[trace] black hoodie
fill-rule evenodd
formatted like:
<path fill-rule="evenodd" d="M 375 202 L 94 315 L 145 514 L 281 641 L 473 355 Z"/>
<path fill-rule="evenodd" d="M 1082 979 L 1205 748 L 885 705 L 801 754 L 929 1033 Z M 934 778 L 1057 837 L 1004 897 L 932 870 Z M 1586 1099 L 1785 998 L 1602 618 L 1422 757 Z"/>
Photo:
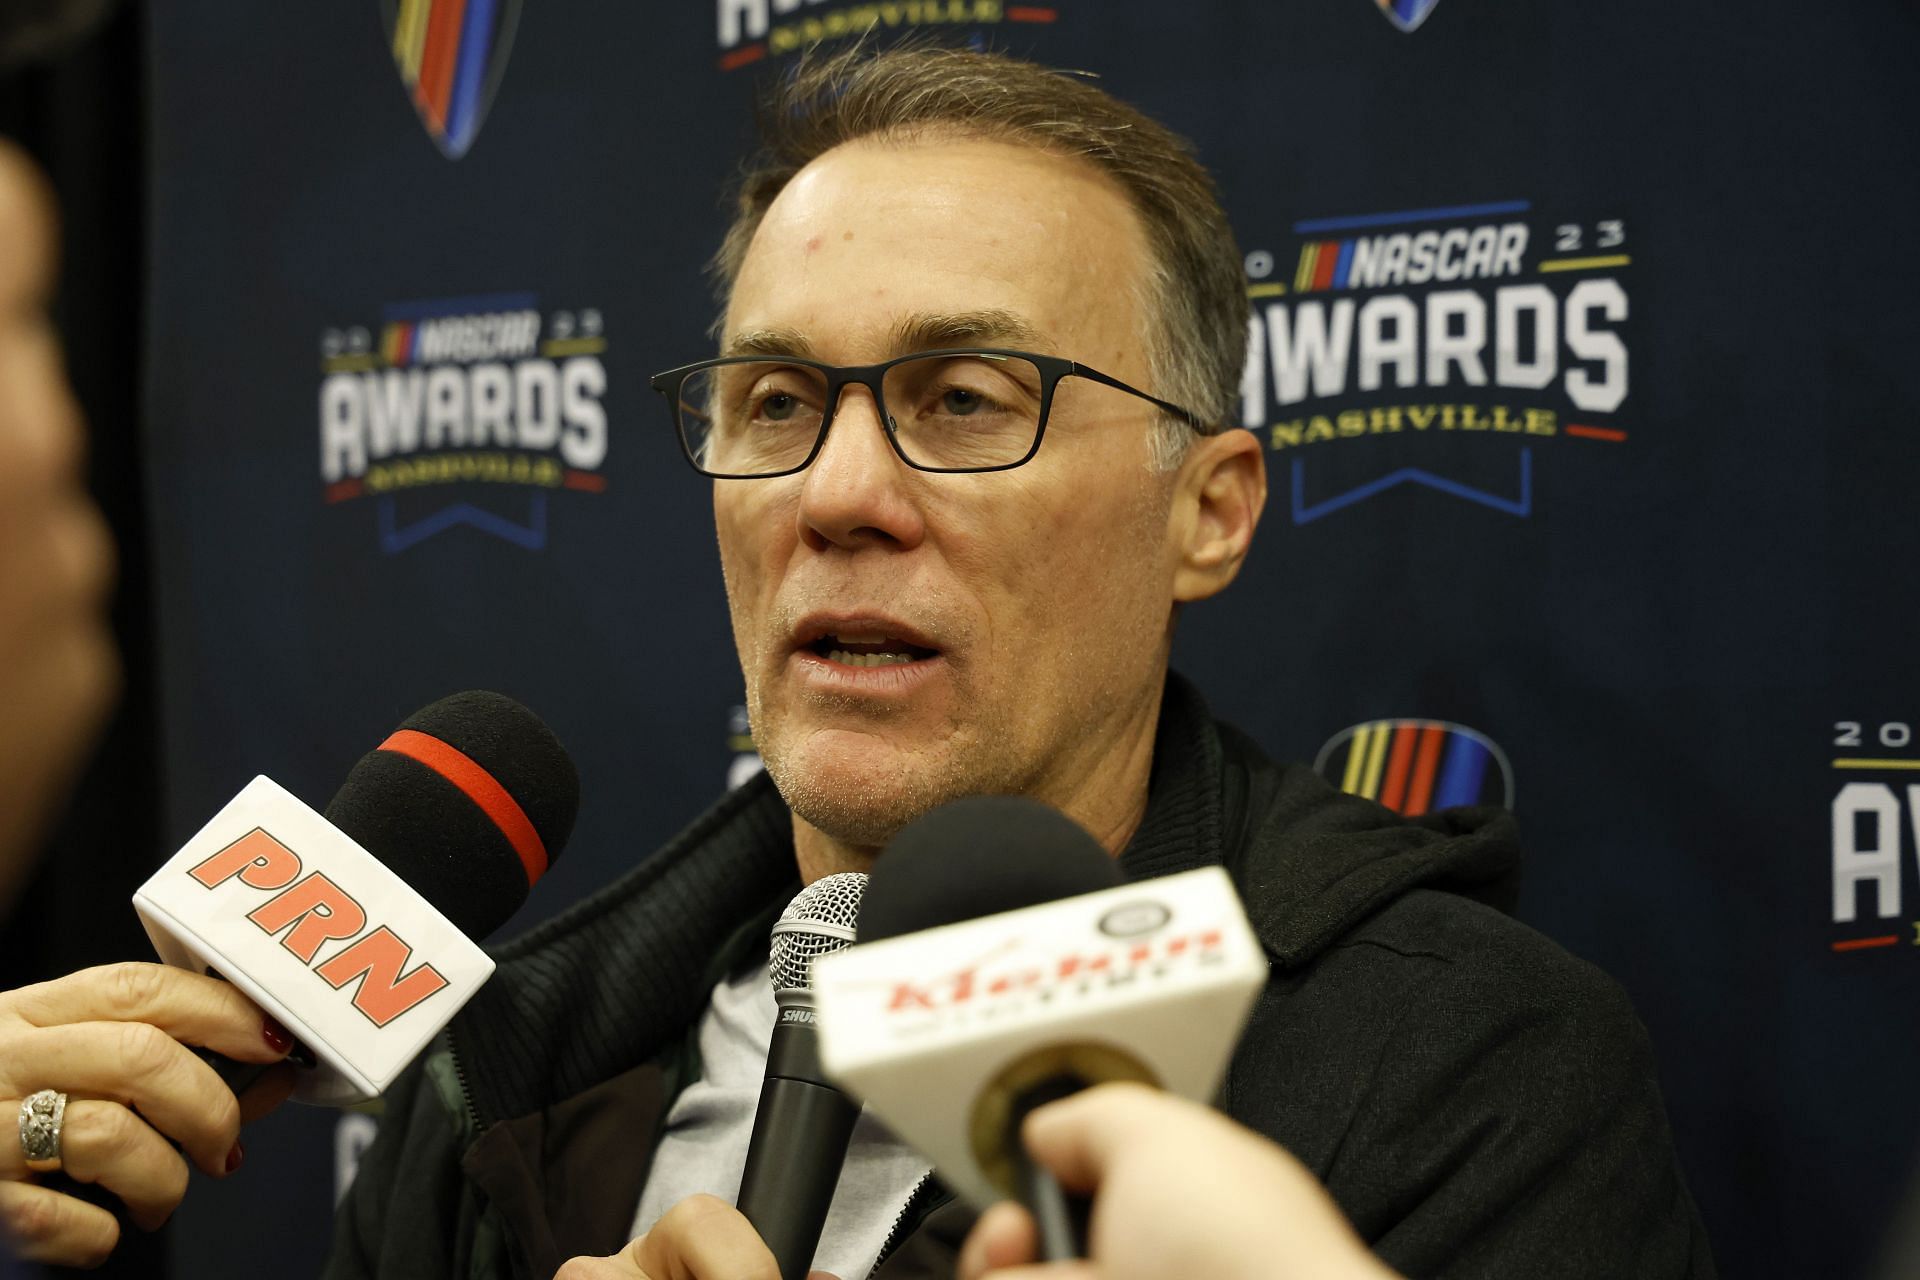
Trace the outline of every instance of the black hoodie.
<path fill-rule="evenodd" d="M 1282 1143 L 1315 1172 L 1380 1256 L 1407 1276 L 1712 1277 L 1711 1254 L 1675 1160 L 1645 1033 L 1616 984 L 1508 916 L 1519 865 L 1512 818 L 1500 810 L 1454 810 L 1413 822 L 1334 790 L 1304 766 L 1276 766 L 1239 732 L 1214 722 L 1192 686 L 1170 675 L 1159 724 L 1147 814 L 1120 862 L 1132 880 L 1225 864 L 1271 961 L 1271 974 L 1231 1064 L 1218 1105 L 1240 1122 Z M 568 1255 L 609 1253 L 625 1245 L 656 1131 L 676 1090 L 698 1071 L 689 1047 L 715 978 L 766 937 L 762 920 L 797 890 L 788 815 L 763 779 L 740 789 L 626 878 L 499 951 L 500 971 L 389 1095 L 387 1116 L 339 1218 L 328 1277 L 548 1276 Z M 971 1215 L 932 1184 L 918 1192 L 874 1280 L 946 1279 Z"/>

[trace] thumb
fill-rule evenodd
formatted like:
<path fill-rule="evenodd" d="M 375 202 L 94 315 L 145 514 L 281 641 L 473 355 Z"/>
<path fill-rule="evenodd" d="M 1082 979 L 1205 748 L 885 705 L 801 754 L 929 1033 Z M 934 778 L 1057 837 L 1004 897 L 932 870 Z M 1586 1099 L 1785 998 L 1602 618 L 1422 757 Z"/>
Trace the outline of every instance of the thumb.
<path fill-rule="evenodd" d="M 1118 1153 L 1152 1135 L 1167 1120 L 1167 1108 L 1189 1106 L 1140 1084 L 1116 1083 L 1097 1086 L 1035 1110 L 1024 1121 L 1021 1138 L 1028 1151 L 1069 1189 L 1086 1193 L 1097 1189 Z"/>

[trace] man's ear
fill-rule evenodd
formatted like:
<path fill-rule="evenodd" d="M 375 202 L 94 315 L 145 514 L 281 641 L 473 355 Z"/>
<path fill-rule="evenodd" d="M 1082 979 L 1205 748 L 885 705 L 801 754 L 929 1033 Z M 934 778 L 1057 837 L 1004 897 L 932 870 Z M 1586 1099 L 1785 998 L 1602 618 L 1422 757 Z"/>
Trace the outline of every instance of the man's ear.
<path fill-rule="evenodd" d="M 1173 597 L 1178 603 L 1211 597 L 1232 582 L 1245 558 L 1266 501 L 1267 489 L 1264 452 L 1257 437 L 1247 430 L 1235 428 L 1198 440 L 1189 451 L 1177 479 L 1174 517 L 1169 527 L 1177 541 Z"/>

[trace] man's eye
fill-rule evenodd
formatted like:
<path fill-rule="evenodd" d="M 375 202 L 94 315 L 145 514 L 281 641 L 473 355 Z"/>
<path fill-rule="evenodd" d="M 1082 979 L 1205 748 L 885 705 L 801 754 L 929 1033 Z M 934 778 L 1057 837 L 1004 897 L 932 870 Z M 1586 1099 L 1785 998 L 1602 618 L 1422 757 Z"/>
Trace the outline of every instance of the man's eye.
<path fill-rule="evenodd" d="M 965 388 L 954 387 L 946 389 L 941 395 L 940 400 L 941 407 L 945 412 L 958 416 L 965 416 L 976 412 L 988 403 L 985 398 L 976 392 Z"/>
<path fill-rule="evenodd" d="M 761 403 L 759 416 L 772 420 L 781 421 L 791 418 L 798 409 L 798 400 L 788 393 L 774 393 L 764 398 Z"/>

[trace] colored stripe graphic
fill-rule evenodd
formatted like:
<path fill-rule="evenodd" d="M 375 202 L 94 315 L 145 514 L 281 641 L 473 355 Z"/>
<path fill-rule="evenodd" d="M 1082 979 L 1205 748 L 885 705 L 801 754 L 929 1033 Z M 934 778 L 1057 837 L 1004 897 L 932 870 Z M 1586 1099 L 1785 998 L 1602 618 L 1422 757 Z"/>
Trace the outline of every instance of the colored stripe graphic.
<path fill-rule="evenodd" d="M 471 800 L 506 837 L 520 859 L 531 887 L 547 869 L 548 855 L 536 828 L 510 793 L 482 766 L 448 743 L 419 731 L 401 729 L 392 734 L 378 749 L 411 758 L 444 777 Z"/>
<path fill-rule="evenodd" d="M 1404 801 L 1413 751 L 1418 735 L 1418 725 L 1401 725 L 1396 728 L 1386 770 L 1385 783 L 1379 799 L 1384 806 L 1399 812 Z"/>
<path fill-rule="evenodd" d="M 1355 241 L 1348 240 L 1341 243 L 1333 280 L 1334 287 L 1344 289 L 1348 286 L 1349 272 L 1354 254 Z"/>
<path fill-rule="evenodd" d="M 423 62 L 417 97 L 431 127 L 438 133 L 445 135 L 447 111 L 451 96 L 454 65 L 465 6 L 464 0 L 434 0 L 428 24 Z"/>
<path fill-rule="evenodd" d="M 1407 817 L 1421 816 L 1429 811 L 1435 774 L 1447 730 L 1437 725 L 1421 727 L 1411 783 L 1405 806 L 1401 811 Z"/>
<path fill-rule="evenodd" d="M 1296 274 L 1294 287 L 1296 292 L 1304 292 L 1310 289 L 1314 271 L 1314 261 L 1318 246 L 1313 241 L 1302 246 L 1298 268 Z"/>
<path fill-rule="evenodd" d="M 1294 233 L 1303 235 L 1408 223 L 1526 212 L 1530 209 L 1530 201 L 1513 200 L 1470 205 L 1449 206 L 1381 213 L 1302 220 L 1293 224 Z"/>
<path fill-rule="evenodd" d="M 416 86 L 420 71 L 430 0 L 402 0 L 394 31 L 394 56 L 400 68 L 404 83 L 411 90 Z"/>
<path fill-rule="evenodd" d="M 481 111 L 481 102 L 498 0 L 469 0 L 457 58 L 451 101 L 448 115 L 447 134 L 454 156 L 464 154 L 476 135 Z"/>
<path fill-rule="evenodd" d="M 1316 291 L 1323 291 L 1331 287 L 1335 269 L 1338 263 L 1339 247 L 1336 242 L 1324 242 L 1317 246 L 1316 265 L 1313 284 Z"/>
<path fill-rule="evenodd" d="M 1896 945 L 1898 940 L 1894 935 L 1880 936 L 1832 942 L 1832 950 L 1836 952 L 1845 952 L 1864 949 L 1884 947 Z"/>
<path fill-rule="evenodd" d="M 1488 750 L 1479 742 L 1464 734 L 1452 734 L 1442 764 L 1433 804 L 1438 809 L 1478 803 L 1490 756 Z"/>
<path fill-rule="evenodd" d="M 1387 743 L 1391 735 L 1386 724 L 1376 724 L 1369 740 L 1367 754 L 1359 789 L 1355 793 L 1373 800 L 1378 794 Z"/>
<path fill-rule="evenodd" d="M 1358 794 L 1362 766 L 1366 746 L 1374 727 L 1370 724 L 1357 728 L 1349 742 L 1341 789 L 1348 794 Z"/>
<path fill-rule="evenodd" d="M 1467 804 L 1496 803 L 1510 808 L 1514 799 L 1511 768 L 1498 744 L 1468 726 L 1446 721 L 1396 718 L 1361 722 L 1330 738 L 1314 761 L 1314 770 L 1347 793 L 1373 800 L 1409 818 Z M 1497 783 L 1502 794 L 1490 799 L 1484 793 L 1490 784 Z"/>
<path fill-rule="evenodd" d="M 1831 767 L 1838 769 L 1879 769 L 1902 770 L 1920 770 L 1920 760 L 1895 758 L 1837 758 L 1831 761 Z"/>

